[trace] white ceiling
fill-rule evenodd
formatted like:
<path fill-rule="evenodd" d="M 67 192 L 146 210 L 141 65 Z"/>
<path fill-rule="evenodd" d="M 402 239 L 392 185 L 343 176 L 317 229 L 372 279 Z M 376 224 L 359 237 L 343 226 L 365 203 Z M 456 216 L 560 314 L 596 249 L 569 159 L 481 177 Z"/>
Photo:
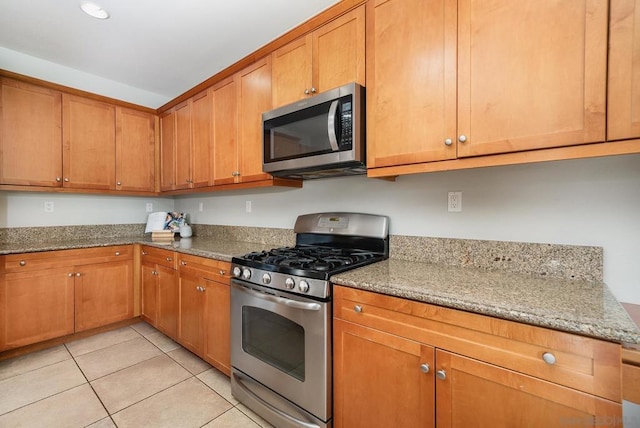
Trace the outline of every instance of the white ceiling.
<path fill-rule="evenodd" d="M 333 4 L 339 0 L 96 0 L 92 1 L 109 11 L 111 18 L 102 21 L 85 15 L 79 7 L 81 0 L 0 0 L 0 48 L 0 55 L 8 56 L 11 51 L 50 62 L 157 95 L 157 99 L 169 101 Z"/>

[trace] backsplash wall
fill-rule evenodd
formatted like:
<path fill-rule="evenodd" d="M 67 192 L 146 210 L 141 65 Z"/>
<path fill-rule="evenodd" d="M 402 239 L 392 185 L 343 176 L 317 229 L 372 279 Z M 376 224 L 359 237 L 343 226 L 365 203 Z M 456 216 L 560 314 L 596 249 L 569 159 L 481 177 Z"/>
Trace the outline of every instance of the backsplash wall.
<path fill-rule="evenodd" d="M 307 181 L 302 189 L 261 189 L 182 196 L 177 199 L 42 193 L 0 192 L 0 228 L 7 227 L 144 223 L 147 217 L 146 202 L 154 203 L 154 211 L 177 210 L 187 212 L 191 223 L 291 229 L 298 214 L 325 211 L 353 211 L 383 214 L 391 217 L 391 234 L 396 235 L 595 246 L 604 248 L 604 280 L 619 300 L 640 305 L 640 164 L 640 155 L 625 156 L 435 173 L 399 177 L 395 183 L 361 176 Z M 448 213 L 446 208 L 448 191 L 462 191 L 462 213 Z M 55 213 L 43 213 L 44 201 L 54 201 Z M 246 201 L 251 201 L 252 212 L 246 213 Z M 205 210 L 199 213 L 200 202 Z"/>

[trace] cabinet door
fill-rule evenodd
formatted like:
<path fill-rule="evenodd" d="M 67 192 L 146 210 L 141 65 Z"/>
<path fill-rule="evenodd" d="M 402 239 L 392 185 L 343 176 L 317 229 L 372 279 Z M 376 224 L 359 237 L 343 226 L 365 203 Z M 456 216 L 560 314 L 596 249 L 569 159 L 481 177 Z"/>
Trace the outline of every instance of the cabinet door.
<path fill-rule="evenodd" d="M 177 272 L 173 269 L 158 265 L 156 265 L 157 278 L 158 282 L 158 313 L 157 328 L 172 338 L 178 338 L 178 328 L 179 296 Z"/>
<path fill-rule="evenodd" d="M 206 324 L 204 355 L 206 360 L 218 369 L 230 376 L 230 292 L 229 285 L 213 281 L 205 280 L 206 309 L 205 310 L 205 326 Z"/>
<path fill-rule="evenodd" d="M 53 268 L 21 273 L 5 274 L 4 279 L 0 278 L 0 350 L 22 346 L 73 333 L 74 329 L 74 278 L 71 268 Z"/>
<path fill-rule="evenodd" d="M 434 349 L 417 342 L 334 318 L 334 423 L 336 428 L 403 427 L 411 427 L 422 428 L 435 426 L 434 367 Z"/>
<path fill-rule="evenodd" d="M 184 189 L 192 187 L 192 173 L 191 169 L 192 159 L 191 119 L 191 102 L 185 102 L 175 108 L 175 146 L 174 150 L 175 156 L 175 184 L 174 189 Z"/>
<path fill-rule="evenodd" d="M 102 189 L 111 190 L 115 189 L 115 109 L 113 105 L 67 94 L 63 94 L 63 173 L 63 187 L 89 189 Z"/>
<path fill-rule="evenodd" d="M 458 144 L 458 157 L 573 145 L 605 141 L 605 111 L 608 2 L 597 0 L 580 0 L 569 2 L 542 2 L 535 0 L 499 0 L 488 2 L 461 0 L 459 4 L 458 55 L 458 133 L 466 137 L 466 142 Z"/>
<path fill-rule="evenodd" d="M 208 186 L 211 178 L 210 169 L 212 137 L 212 97 L 208 89 L 192 98 L 191 124 L 192 136 L 192 187 L 199 187 Z"/>
<path fill-rule="evenodd" d="M 312 81 L 312 37 L 310 33 L 309 35 L 303 36 L 273 52 L 271 56 L 273 67 L 272 80 L 273 84 L 272 103 L 275 108 L 284 105 L 303 99 L 311 95 Z"/>
<path fill-rule="evenodd" d="M 313 86 L 319 93 L 354 81 L 365 86 L 365 9 L 364 5 L 325 25 L 312 33 L 313 59 Z"/>
<path fill-rule="evenodd" d="M 240 175 L 236 178 L 242 182 L 249 182 L 269 179 L 271 176 L 262 171 L 263 155 L 262 113 L 271 109 L 271 66 L 270 57 L 267 57 L 244 70 L 238 74 L 239 105 L 238 112 L 239 164 Z"/>
<path fill-rule="evenodd" d="M 132 261 L 128 260 L 82 266 L 76 268 L 75 289 L 75 332 L 97 327 L 133 317 L 133 292 Z"/>
<path fill-rule="evenodd" d="M 157 326 L 158 316 L 158 274 L 154 264 L 149 264 L 143 263 L 141 266 L 141 276 L 142 282 L 141 286 L 142 290 L 141 303 L 141 314 L 144 319 L 152 325 Z"/>
<path fill-rule="evenodd" d="M 128 191 L 144 191 L 153 192 L 155 188 L 155 117 L 147 113 L 120 107 L 116 107 L 116 189 Z"/>
<path fill-rule="evenodd" d="M 436 380 L 436 404 L 437 426 L 448 428 L 476 426 L 497 427 L 550 427 L 569 426 L 590 427 L 603 426 L 603 421 L 622 421 L 621 404 L 593 396 L 588 394 L 455 354 L 436 350 L 436 368 L 445 372 L 447 378 Z"/>
<path fill-rule="evenodd" d="M 161 138 L 160 147 L 160 172 L 161 176 L 160 181 L 160 190 L 162 191 L 173 190 L 175 185 L 175 142 L 176 138 L 175 131 L 176 127 L 175 123 L 176 111 L 171 111 L 160 117 Z"/>
<path fill-rule="evenodd" d="M 213 110 L 213 128 L 212 181 L 214 185 L 231 184 L 235 182 L 235 173 L 238 169 L 237 155 L 238 151 L 237 143 L 238 133 L 238 119 L 237 101 L 238 97 L 236 80 L 231 77 L 214 86 L 212 89 L 214 105 Z"/>
<path fill-rule="evenodd" d="M 635 138 L 640 138 L 640 0 L 611 0 L 609 55 L 608 86 L 609 91 L 607 116 L 608 120 L 607 135 L 607 140 L 615 140 Z"/>
<path fill-rule="evenodd" d="M 180 273 L 179 282 L 180 297 L 179 324 L 178 339 L 181 344 L 188 349 L 197 354 L 202 354 L 204 347 L 204 304 L 205 295 L 203 291 L 204 283 L 199 277 L 185 273 Z"/>
<path fill-rule="evenodd" d="M 62 182 L 62 108 L 61 93 L 56 91 L 8 79 L 0 79 L 1 84 L 0 93 L 0 184 L 60 187 Z"/>
<path fill-rule="evenodd" d="M 371 168 L 419 163 L 456 158 L 455 144 L 446 145 L 447 139 L 454 141 L 456 133 L 456 45 L 457 3 L 453 0 L 375 0 L 367 2 L 367 48 L 366 63 L 367 85 L 367 166 Z"/>

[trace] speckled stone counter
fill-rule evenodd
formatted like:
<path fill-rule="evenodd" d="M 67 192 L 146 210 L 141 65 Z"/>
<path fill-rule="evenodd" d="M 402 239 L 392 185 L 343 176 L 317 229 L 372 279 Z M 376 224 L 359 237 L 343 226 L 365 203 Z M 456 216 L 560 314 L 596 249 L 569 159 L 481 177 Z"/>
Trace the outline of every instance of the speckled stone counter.
<path fill-rule="evenodd" d="M 334 283 L 351 287 L 496 317 L 622 343 L 640 343 L 640 332 L 623 308 L 604 283 L 561 279 L 537 278 L 533 276 L 500 271 L 489 271 L 472 268 L 463 268 L 396 259 L 390 259 L 385 261 L 336 275 L 331 278 Z"/>

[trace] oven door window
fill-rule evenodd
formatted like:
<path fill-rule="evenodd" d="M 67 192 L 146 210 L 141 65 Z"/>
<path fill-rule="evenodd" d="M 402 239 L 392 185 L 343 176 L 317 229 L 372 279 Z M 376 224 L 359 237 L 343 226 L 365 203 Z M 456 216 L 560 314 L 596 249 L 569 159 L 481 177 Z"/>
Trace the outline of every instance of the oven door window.
<path fill-rule="evenodd" d="M 242 347 L 245 352 L 262 361 L 301 381 L 305 381 L 305 333 L 303 327 L 284 317 L 273 312 L 256 307 L 244 306 L 242 310 Z"/>

